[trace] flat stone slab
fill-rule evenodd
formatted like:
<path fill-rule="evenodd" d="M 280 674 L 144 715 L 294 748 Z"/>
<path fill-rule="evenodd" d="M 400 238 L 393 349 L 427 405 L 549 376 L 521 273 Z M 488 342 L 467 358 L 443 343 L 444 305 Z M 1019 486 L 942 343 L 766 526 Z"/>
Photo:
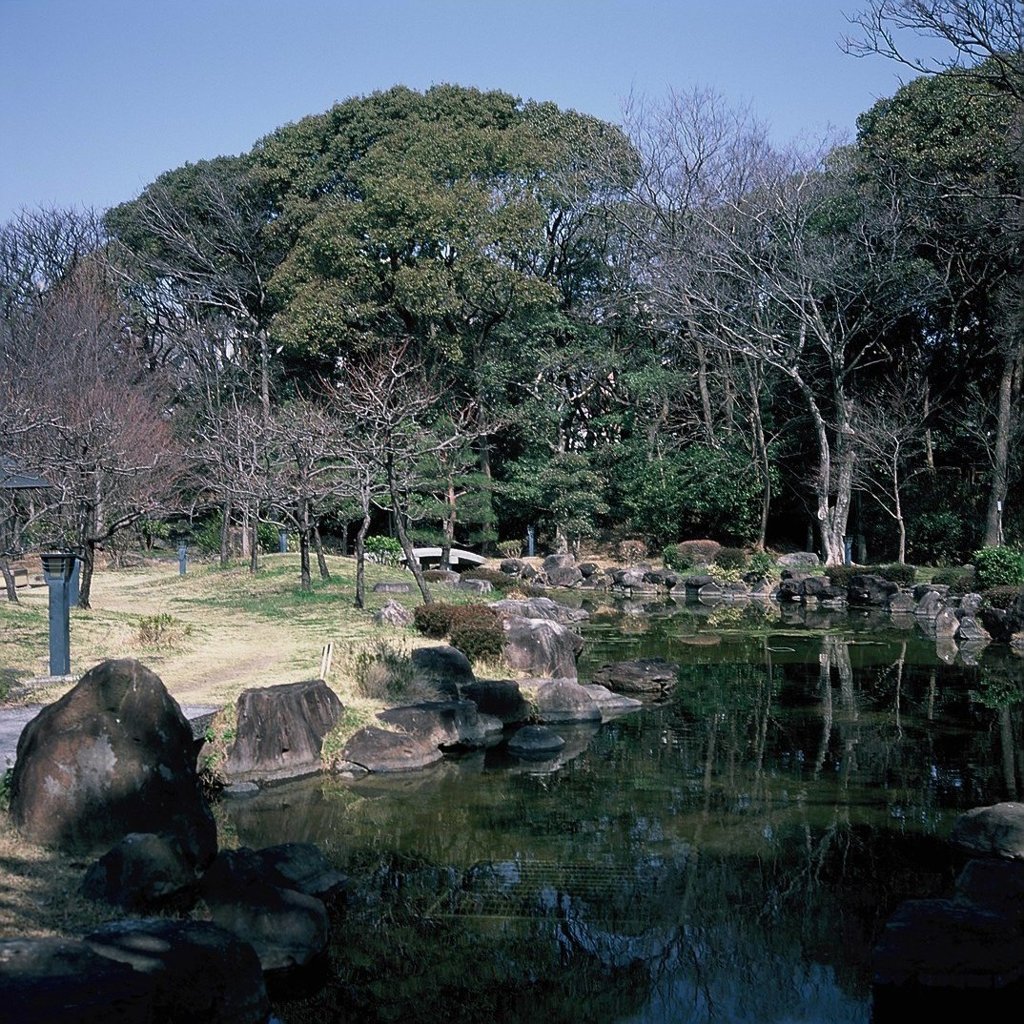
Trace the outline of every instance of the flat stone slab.
<path fill-rule="evenodd" d="M 975 808 L 959 816 L 954 823 L 950 839 L 955 845 L 975 856 L 985 856 L 1024 860 L 1024 802 L 1004 802 L 990 806 Z"/>

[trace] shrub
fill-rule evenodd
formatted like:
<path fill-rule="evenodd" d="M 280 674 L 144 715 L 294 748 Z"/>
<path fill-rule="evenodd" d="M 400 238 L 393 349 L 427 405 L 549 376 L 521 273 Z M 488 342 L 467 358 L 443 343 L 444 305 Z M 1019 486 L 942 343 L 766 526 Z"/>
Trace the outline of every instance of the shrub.
<path fill-rule="evenodd" d="M 493 617 L 493 621 L 487 624 L 482 620 L 477 622 L 469 621 L 452 625 L 450 640 L 452 646 L 462 651 L 470 661 L 497 660 L 501 657 L 504 647 L 504 632 L 496 617 Z"/>
<path fill-rule="evenodd" d="M 638 539 L 625 539 L 618 543 L 618 558 L 624 563 L 628 565 L 634 565 L 646 558 L 647 552 L 647 547 L 645 541 Z"/>
<path fill-rule="evenodd" d="M 439 639 L 447 636 L 452 626 L 453 618 L 458 606 L 445 603 L 420 604 L 413 611 L 415 628 L 423 635 L 430 638 Z"/>
<path fill-rule="evenodd" d="M 461 579 L 472 580 L 483 580 L 491 583 L 493 588 L 503 593 L 515 586 L 515 579 L 499 570 L 479 567 L 461 574 Z"/>
<path fill-rule="evenodd" d="M 914 565 L 894 563 L 872 567 L 869 571 L 887 580 L 898 583 L 902 586 L 913 586 L 916 581 L 917 570 Z"/>
<path fill-rule="evenodd" d="M 367 556 L 372 560 L 380 564 L 393 567 L 398 565 L 404 556 L 401 545 L 397 539 L 388 536 L 374 535 L 366 538 L 364 545 Z"/>
<path fill-rule="evenodd" d="M 975 573 L 973 567 L 950 567 L 934 572 L 931 582 L 937 585 L 945 585 L 949 587 L 951 593 L 960 594 L 972 591 L 976 587 Z"/>
<path fill-rule="evenodd" d="M 768 552 L 762 551 L 758 551 L 751 555 L 747 564 L 747 571 L 752 574 L 762 577 L 772 577 L 777 575 L 778 569 L 776 561 Z"/>
<path fill-rule="evenodd" d="M 368 699 L 388 701 L 413 696 L 414 668 L 409 658 L 404 652 L 393 649 L 383 640 L 369 649 L 363 649 L 356 654 L 354 661 L 354 679 L 360 694 Z"/>
<path fill-rule="evenodd" d="M 161 613 L 140 618 L 136 636 L 138 642 L 143 645 L 158 647 L 174 646 L 192 634 L 192 628 L 190 624 L 184 623 L 167 613 Z"/>
<path fill-rule="evenodd" d="M 714 563 L 720 567 L 726 569 L 741 569 L 745 568 L 748 562 L 748 555 L 744 549 L 736 547 L 721 547 L 714 557 Z"/>
<path fill-rule="evenodd" d="M 1013 585 L 998 585 L 988 589 L 985 594 L 985 601 L 988 606 L 1005 610 L 1009 608 L 1021 593 L 1021 587 Z"/>
<path fill-rule="evenodd" d="M 449 635 L 457 628 L 472 626 L 490 627 L 499 624 L 499 618 L 496 612 L 488 605 L 476 603 L 462 605 L 453 605 L 449 628 Z"/>
<path fill-rule="evenodd" d="M 1001 585 L 1018 585 L 1024 583 L 1024 553 L 1016 549 L 1005 546 L 989 546 L 978 551 L 973 555 L 977 584 L 984 589 Z"/>
<path fill-rule="evenodd" d="M 844 589 L 848 587 L 851 579 L 855 576 L 867 574 L 875 572 L 872 567 L 852 566 L 828 566 L 825 570 L 825 574 L 833 587 Z"/>
<path fill-rule="evenodd" d="M 522 557 L 523 551 L 523 545 L 521 540 L 507 540 L 499 542 L 496 546 L 498 550 L 505 558 L 518 559 Z"/>
<path fill-rule="evenodd" d="M 694 567 L 712 564 L 721 546 L 718 542 L 711 540 L 690 540 L 667 546 L 663 552 L 663 560 L 666 567 L 678 571 L 684 571 Z"/>

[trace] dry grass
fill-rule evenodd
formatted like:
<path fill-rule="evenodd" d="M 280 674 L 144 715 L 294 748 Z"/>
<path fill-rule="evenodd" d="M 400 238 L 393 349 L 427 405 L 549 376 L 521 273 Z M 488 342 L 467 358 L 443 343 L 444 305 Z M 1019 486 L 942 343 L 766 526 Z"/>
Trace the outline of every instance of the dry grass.
<path fill-rule="evenodd" d="M 276 555 L 265 558 L 265 569 L 254 577 L 243 564 L 224 569 L 214 565 L 193 564 L 184 578 L 178 575 L 176 561 L 155 561 L 138 568 L 101 571 L 94 580 L 91 610 L 73 609 L 71 622 L 72 672 L 77 676 L 105 658 L 138 658 L 159 674 L 170 692 L 182 703 L 229 703 L 245 688 L 317 677 L 323 645 L 332 640 L 336 656 L 328 681 L 343 699 L 355 696 L 351 674 L 353 652 L 396 631 L 374 625 L 371 614 L 394 594 L 367 594 L 369 609 L 354 609 L 354 564 L 351 559 L 329 558 L 332 580 L 314 582 L 313 592 L 304 595 L 298 587 L 298 555 Z M 47 595 L 44 588 L 21 591 L 20 605 L 0 604 L 0 634 L 5 638 L 0 654 L 0 670 L 9 681 L 45 676 L 47 669 Z M 177 627 L 171 637 L 147 643 L 146 620 L 169 615 Z M 371 565 L 368 569 L 368 587 L 378 580 L 409 579 L 399 571 Z M 54 699 L 60 689 L 30 694 L 33 701 Z M 411 632 L 400 632 L 410 646 L 420 642 Z M 396 595 L 413 606 L 419 595 Z"/>

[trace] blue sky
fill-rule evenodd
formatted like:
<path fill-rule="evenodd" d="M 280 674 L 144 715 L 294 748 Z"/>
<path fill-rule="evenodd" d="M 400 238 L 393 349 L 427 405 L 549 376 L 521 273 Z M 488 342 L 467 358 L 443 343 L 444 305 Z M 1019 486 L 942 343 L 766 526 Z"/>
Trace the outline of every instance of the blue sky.
<path fill-rule="evenodd" d="M 0 222 L 21 209 L 45 205 L 105 207 L 134 196 L 163 170 L 220 154 L 242 152 L 278 125 L 327 109 L 335 101 L 402 83 L 420 90 L 441 81 L 499 89 L 617 121 L 623 100 L 631 91 L 658 97 L 670 87 L 710 86 L 735 103 L 749 103 L 780 140 L 823 134 L 829 127 L 852 135 L 856 115 L 899 86 L 899 69 L 879 59 L 858 59 L 842 54 L 837 42 L 850 27 L 843 13 L 859 9 L 859 0 L 369 0 L 0 0 Z"/>

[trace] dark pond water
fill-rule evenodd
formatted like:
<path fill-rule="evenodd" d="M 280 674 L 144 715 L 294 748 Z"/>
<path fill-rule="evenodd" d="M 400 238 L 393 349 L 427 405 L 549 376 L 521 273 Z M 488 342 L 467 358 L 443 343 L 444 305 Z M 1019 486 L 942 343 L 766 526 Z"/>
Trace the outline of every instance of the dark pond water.
<path fill-rule="evenodd" d="M 979 804 L 1017 798 L 1024 778 L 1024 666 L 1004 650 L 965 655 L 937 649 L 911 622 L 895 630 L 888 619 L 780 617 L 778 610 L 608 606 L 594 611 L 580 668 L 584 682 L 603 662 L 659 654 L 681 663 L 679 686 L 669 701 L 591 730 L 571 732 L 561 764 L 516 763 L 495 749 L 405 777 L 297 784 L 224 809 L 241 842 L 253 846 L 292 840 L 314 840 L 354 881 L 352 901 L 336 929 L 327 986 L 277 1005 L 285 1024 L 316 1019 L 367 1021 L 839 1022 L 871 1020 L 870 952 L 886 918 L 903 898 L 948 894 L 960 864 L 945 841 L 957 813 Z"/>

